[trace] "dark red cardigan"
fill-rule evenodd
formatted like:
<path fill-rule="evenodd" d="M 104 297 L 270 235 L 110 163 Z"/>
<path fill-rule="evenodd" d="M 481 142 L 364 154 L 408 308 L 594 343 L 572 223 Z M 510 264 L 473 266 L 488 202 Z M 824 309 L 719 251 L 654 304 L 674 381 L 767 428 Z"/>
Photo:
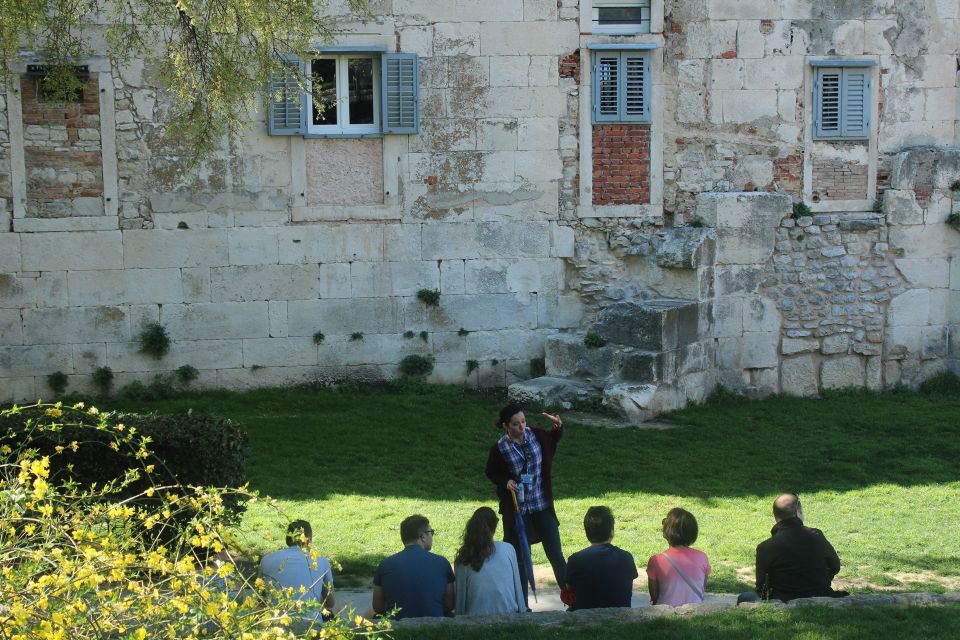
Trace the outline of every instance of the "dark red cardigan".
<path fill-rule="evenodd" d="M 502 515 L 505 539 L 511 534 L 514 526 L 514 516 L 515 512 L 511 492 L 505 487 L 509 479 L 519 482 L 519 477 L 513 475 L 498 446 L 495 442 L 490 448 L 485 470 L 485 474 L 496 487 L 496 492 L 499 499 L 499 510 Z M 548 511 L 556 518 L 552 485 L 552 465 L 558 443 L 563 434 L 562 428 L 553 428 L 549 432 L 539 427 L 530 427 L 540 445 L 542 453 L 541 478 L 541 485 L 547 505 Z"/>

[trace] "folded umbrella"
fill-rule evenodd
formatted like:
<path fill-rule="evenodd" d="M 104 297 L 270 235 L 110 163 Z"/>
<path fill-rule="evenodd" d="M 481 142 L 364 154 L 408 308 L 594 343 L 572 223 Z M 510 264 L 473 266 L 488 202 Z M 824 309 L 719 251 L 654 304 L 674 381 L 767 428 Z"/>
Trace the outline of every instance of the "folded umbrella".
<path fill-rule="evenodd" d="M 511 492 L 515 509 L 515 516 L 514 529 L 518 539 L 518 545 L 520 549 L 520 554 L 522 557 L 518 559 L 525 568 L 530 591 L 533 595 L 536 603 L 537 601 L 536 587 L 530 546 L 526 532 L 524 519 L 519 506 L 516 492 L 512 491 Z"/>

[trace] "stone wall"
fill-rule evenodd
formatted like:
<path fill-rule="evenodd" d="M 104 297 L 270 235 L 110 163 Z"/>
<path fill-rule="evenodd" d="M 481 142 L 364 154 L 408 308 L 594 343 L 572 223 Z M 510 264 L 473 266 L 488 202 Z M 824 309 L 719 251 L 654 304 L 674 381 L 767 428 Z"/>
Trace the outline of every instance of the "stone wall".
<path fill-rule="evenodd" d="M 29 95 L 10 86 L 0 97 L 0 382 L 4 398 L 31 399 L 46 392 L 45 377 L 58 369 L 69 375 L 72 389 L 87 389 L 94 368 L 111 366 L 120 385 L 189 364 L 201 370 L 200 385 L 242 387 L 352 376 L 390 377 L 405 354 L 433 355 L 435 381 L 498 386 L 529 375 L 530 359 L 543 357 L 547 335 L 585 329 L 611 301 L 671 299 L 694 301 L 709 317 L 700 336 L 710 378 L 749 392 L 813 392 L 825 386 L 911 384 L 960 359 L 958 236 L 943 222 L 956 203 L 957 65 L 960 8 L 953 3 L 826 2 L 653 1 L 651 33 L 621 37 L 590 33 L 590 0 L 392 1 L 375 1 L 371 20 L 351 22 L 338 42 L 419 54 L 421 133 L 339 140 L 267 135 L 262 110 L 198 167 L 187 167 L 184 146 L 163 127 L 170 99 L 156 87 L 156 72 L 136 59 L 121 67 L 96 54 L 88 62 L 97 87 L 99 121 L 76 139 L 98 148 L 103 165 L 87 186 L 103 183 L 99 213 L 71 205 L 63 218 L 30 218 L 28 172 L 52 170 L 58 183 L 76 185 L 68 167 L 26 158 Z M 840 143 L 811 140 L 810 61 L 826 57 L 868 59 L 874 64 L 876 109 L 870 141 Z M 624 42 L 651 52 L 651 124 L 594 126 L 590 119 L 590 45 Z M 149 321 L 166 325 L 174 341 L 171 353 L 159 362 L 138 354 L 137 335 Z M 673 249 L 703 231 L 690 226 L 710 226 L 711 253 L 690 266 L 672 261 Z M 440 307 L 427 307 L 415 297 L 420 288 L 440 291 Z M 602 156 L 626 162 L 619 184 L 600 180 L 614 169 Z M 792 204 L 802 200 L 814 210 L 810 217 L 791 218 Z M 609 139 L 606 127 L 641 136 Z"/>

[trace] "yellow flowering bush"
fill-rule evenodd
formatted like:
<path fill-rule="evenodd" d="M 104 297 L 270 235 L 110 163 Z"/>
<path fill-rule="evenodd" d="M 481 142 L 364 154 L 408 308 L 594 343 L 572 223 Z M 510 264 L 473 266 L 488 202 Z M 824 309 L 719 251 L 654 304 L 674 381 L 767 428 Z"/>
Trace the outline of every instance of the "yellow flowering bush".
<path fill-rule="evenodd" d="M 385 637 L 390 625 L 341 616 L 321 624 L 292 591 L 275 589 L 254 578 L 247 577 L 225 558 L 231 535 L 224 502 L 246 503 L 259 498 L 247 489 L 182 486 L 152 482 L 160 464 L 151 451 L 149 438 L 140 435 L 133 423 L 119 428 L 105 415 L 80 403 L 70 406 L 39 404 L 0 411 L 0 421 L 29 410 L 31 418 L 24 423 L 29 433 L 18 441 L 5 438 L 0 445 L 0 637 L 4 640 L 166 639 L 187 640 L 197 638 L 250 640 L 304 637 L 342 640 Z M 85 485 L 76 481 L 58 458 L 78 451 L 89 443 L 82 435 L 43 454 L 29 444 L 43 434 L 64 433 L 67 427 L 70 433 L 96 432 L 97 442 L 108 432 L 111 451 L 122 454 L 130 464 L 120 476 L 107 482 Z"/>

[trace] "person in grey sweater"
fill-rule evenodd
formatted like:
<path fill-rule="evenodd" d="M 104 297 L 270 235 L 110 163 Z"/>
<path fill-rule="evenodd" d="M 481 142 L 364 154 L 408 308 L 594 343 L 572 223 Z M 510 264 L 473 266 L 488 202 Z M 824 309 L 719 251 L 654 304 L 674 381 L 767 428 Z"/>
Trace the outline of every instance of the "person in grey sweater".
<path fill-rule="evenodd" d="M 463 543 L 456 555 L 454 563 L 456 590 L 455 615 L 489 615 L 522 612 L 527 610 L 520 581 L 516 552 L 511 544 L 493 540 L 499 520 L 493 509 L 484 506 L 477 509 L 467 522 L 463 536 Z"/>

